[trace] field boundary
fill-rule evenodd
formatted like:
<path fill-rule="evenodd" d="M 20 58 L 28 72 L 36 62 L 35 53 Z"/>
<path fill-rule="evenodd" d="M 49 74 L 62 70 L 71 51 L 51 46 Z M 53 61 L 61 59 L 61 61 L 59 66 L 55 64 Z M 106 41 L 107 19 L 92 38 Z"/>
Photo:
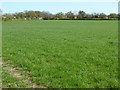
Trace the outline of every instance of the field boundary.
<path fill-rule="evenodd" d="M 47 88 L 45 85 L 41 84 L 38 85 L 38 84 L 31 82 L 30 77 L 26 76 L 28 75 L 23 75 L 22 72 L 17 71 L 20 69 L 17 67 L 15 67 L 11 65 L 7 64 L 8 63 L 2 60 L 2 63 L 0 60 L 0 63 L 5 70 L 7 70 L 7 71 L 11 76 L 22 80 L 22 82 L 26 84 L 27 86 L 28 84 L 28 88 Z M 18 87 L 21 88 L 25 88 L 23 87 Z M 5 88 L 6 88 L 6 87 L 5 86 Z"/>

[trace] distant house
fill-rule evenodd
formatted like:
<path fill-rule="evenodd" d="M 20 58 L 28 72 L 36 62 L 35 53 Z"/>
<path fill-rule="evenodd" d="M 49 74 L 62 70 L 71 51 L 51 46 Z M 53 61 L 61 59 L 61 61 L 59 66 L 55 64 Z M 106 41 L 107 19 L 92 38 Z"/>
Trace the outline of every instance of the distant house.
<path fill-rule="evenodd" d="M 74 19 L 77 19 L 77 16 L 75 16 Z"/>
<path fill-rule="evenodd" d="M 44 18 L 40 17 L 39 20 L 42 20 Z"/>
<path fill-rule="evenodd" d="M 24 20 L 27 20 L 25 17 Z"/>
<path fill-rule="evenodd" d="M 7 17 L 3 16 L 3 20 L 4 19 Z"/>
<path fill-rule="evenodd" d="M 16 19 L 16 17 L 12 17 L 15 19 Z"/>

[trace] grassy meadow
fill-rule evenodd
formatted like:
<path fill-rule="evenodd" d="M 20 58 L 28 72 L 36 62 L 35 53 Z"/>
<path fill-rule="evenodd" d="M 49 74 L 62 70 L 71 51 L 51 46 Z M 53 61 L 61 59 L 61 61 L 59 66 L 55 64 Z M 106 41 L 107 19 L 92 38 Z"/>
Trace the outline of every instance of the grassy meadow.
<path fill-rule="evenodd" d="M 38 85 L 42 83 L 48 87 L 57 88 L 103 88 L 107 87 L 111 88 L 118 87 L 118 28 L 117 21 L 103 21 L 95 20 L 97 21 L 91 20 L 37 20 L 32 20 L 28 21 L 9 21 L 3 22 L 3 55 L 4 61 L 16 67 L 22 68 L 20 72 L 26 71 L 23 73 L 27 75 L 30 77 L 31 82 L 35 83 L 39 84 Z M 3 75 L 3 84 L 5 83 L 7 87 L 7 85 L 6 80 Z M 8 74 L 6 77 L 7 78 Z"/>

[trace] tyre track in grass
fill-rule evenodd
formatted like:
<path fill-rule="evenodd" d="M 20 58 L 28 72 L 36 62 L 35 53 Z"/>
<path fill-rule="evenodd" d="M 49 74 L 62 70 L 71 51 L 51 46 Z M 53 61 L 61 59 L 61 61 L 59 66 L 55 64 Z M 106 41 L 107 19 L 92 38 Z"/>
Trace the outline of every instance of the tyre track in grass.
<path fill-rule="evenodd" d="M 23 75 L 22 72 L 18 72 L 18 68 L 7 64 L 7 63 L 2 60 L 1 62 L 0 60 L 0 64 L 2 67 L 3 68 L 9 72 L 11 76 L 19 79 L 23 81 L 22 82 L 26 84 L 27 86 L 28 84 L 28 88 L 46 88 L 48 87 L 42 84 L 39 84 L 39 85 L 35 83 L 33 83 L 30 81 L 30 77 Z"/>

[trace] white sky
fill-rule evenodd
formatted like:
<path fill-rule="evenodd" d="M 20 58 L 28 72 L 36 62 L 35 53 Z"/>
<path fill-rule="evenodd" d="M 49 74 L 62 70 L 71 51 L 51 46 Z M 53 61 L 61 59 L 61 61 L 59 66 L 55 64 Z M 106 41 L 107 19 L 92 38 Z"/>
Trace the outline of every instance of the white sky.
<path fill-rule="evenodd" d="M 59 11 L 64 11 L 62 12 L 70 11 L 74 9 L 74 10 L 78 10 L 80 9 L 85 11 L 89 13 L 98 12 L 103 13 L 101 12 L 108 14 L 113 12 L 116 13 L 118 12 L 118 3 L 120 0 L 0 0 L 0 7 L 3 11 L 4 13 L 8 13 L 21 12 L 25 10 L 33 10 L 48 11 L 54 13 L 58 12 Z M 71 7 L 71 4 L 69 4 L 70 2 L 75 3 L 86 2 L 84 3 L 88 2 L 86 3 L 93 2 L 91 3 L 97 2 L 97 4 L 89 4 L 87 7 L 87 4 L 82 4 L 82 3 L 78 5 L 76 4 L 72 4 L 75 5 L 73 9 L 69 7 Z M 58 2 L 62 2 L 66 4 L 67 5 L 62 5 Z M 32 2 L 33 3 L 32 5 L 28 2 Z M 52 2 L 52 4 L 50 3 L 48 2 Z M 36 3 L 38 4 L 33 4 Z M 101 1 L 101 5 L 100 3 Z M 65 3 L 66 2 L 68 3 Z M 6 4 L 3 4 L 4 3 Z M 56 6 L 57 5 L 59 6 Z"/>
<path fill-rule="evenodd" d="M 0 2 L 118 2 L 120 0 L 0 0 Z"/>

